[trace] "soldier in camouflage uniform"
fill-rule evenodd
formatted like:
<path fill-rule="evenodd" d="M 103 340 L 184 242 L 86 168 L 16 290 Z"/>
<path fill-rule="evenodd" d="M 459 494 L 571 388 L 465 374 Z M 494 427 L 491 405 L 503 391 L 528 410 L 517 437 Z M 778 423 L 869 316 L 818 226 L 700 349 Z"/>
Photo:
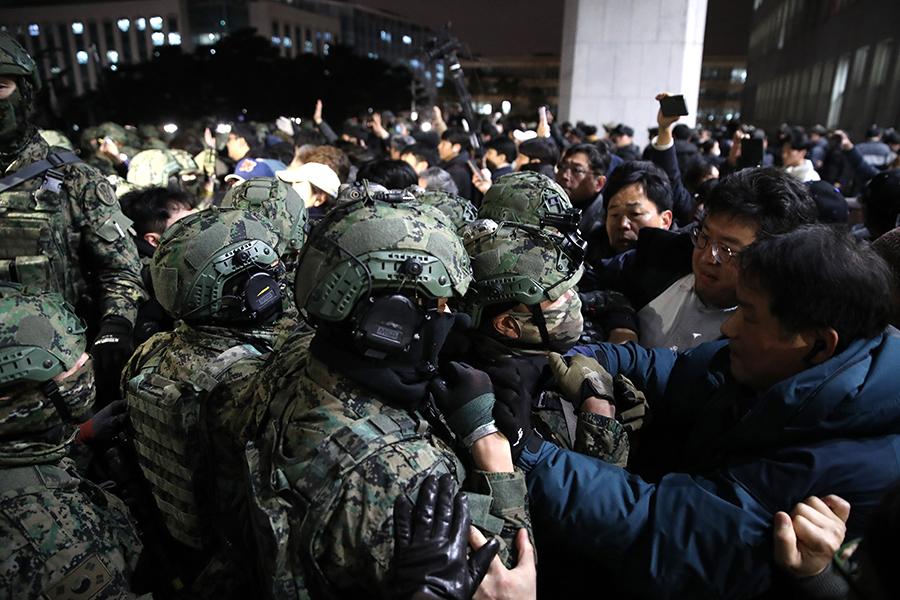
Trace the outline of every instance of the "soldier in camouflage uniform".
<path fill-rule="evenodd" d="M 34 98 L 41 85 L 34 60 L 6 32 L 0 32 L 0 175 L 0 281 L 13 281 L 61 293 L 98 333 L 91 351 L 98 374 L 98 384 L 117 378 L 131 351 L 130 336 L 138 305 L 147 298 L 140 279 L 140 264 L 134 243 L 128 232 L 131 223 L 122 213 L 112 187 L 97 171 L 83 163 L 73 154 L 54 155 L 29 120 L 34 110 Z"/>
<path fill-rule="evenodd" d="M 85 326 L 58 294 L 41 293 L 3 282 L 0 288 L 0 402 L 0 599 L 45 598 L 128 598 L 131 578 L 142 546 L 122 502 L 77 474 L 67 453 L 77 433 L 76 424 L 93 401 L 94 392 L 91 359 L 86 353 Z"/>
<path fill-rule="evenodd" d="M 267 407 L 251 403 L 251 377 L 263 366 L 269 353 L 279 344 L 279 334 L 274 325 L 280 315 L 284 269 L 278 258 L 284 249 L 277 228 L 262 216 L 247 210 L 213 208 L 181 218 L 163 234 L 150 268 L 156 297 L 172 317 L 183 321 L 175 331 L 155 335 L 139 348 L 123 372 L 122 387 L 126 398 L 139 460 L 170 534 L 183 545 L 184 562 L 196 577 L 192 590 L 203 597 L 238 597 L 252 595 L 253 560 L 235 560 L 236 548 L 245 552 L 243 522 L 239 518 L 244 445 L 256 436 Z"/>
<path fill-rule="evenodd" d="M 270 395 L 270 422 L 263 440 L 248 447 L 248 460 L 256 505 L 255 522 L 274 596 L 306 598 L 355 597 L 391 597 L 391 567 L 393 552 L 392 512 L 395 499 L 402 495 L 414 498 L 427 475 L 448 473 L 468 487 L 474 523 L 506 541 L 502 555 L 509 561 L 511 542 L 519 528 L 529 527 L 523 476 L 508 463 L 488 466 L 479 460 L 485 447 L 510 448 L 497 431 L 491 416 L 493 397 L 487 375 L 463 365 L 444 365 L 453 376 L 445 383 L 436 379 L 437 353 L 460 315 L 448 311 L 446 299 L 464 294 L 471 279 L 468 258 L 450 221 L 436 208 L 391 196 L 393 204 L 364 194 L 331 210 L 314 228 L 300 256 L 294 297 L 317 327 L 303 369 L 287 374 L 268 369 L 260 374 L 259 385 Z M 435 402 L 447 417 L 446 424 L 435 410 Z"/>
<path fill-rule="evenodd" d="M 411 189 L 417 201 L 436 207 L 449 218 L 458 231 L 461 231 L 464 227 L 478 218 L 478 209 L 470 201 L 455 194 L 438 190 L 426 190 L 416 187 Z"/>

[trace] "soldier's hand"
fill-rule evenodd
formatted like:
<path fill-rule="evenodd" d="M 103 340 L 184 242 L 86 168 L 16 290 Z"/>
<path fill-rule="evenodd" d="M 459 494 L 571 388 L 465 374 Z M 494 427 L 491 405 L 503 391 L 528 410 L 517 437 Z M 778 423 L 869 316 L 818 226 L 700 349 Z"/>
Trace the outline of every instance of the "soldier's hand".
<path fill-rule="evenodd" d="M 651 416 L 645 395 L 642 391 L 638 390 L 631 380 L 619 373 L 613 380 L 617 413 L 617 418 L 623 425 L 627 431 L 632 432 L 638 430 L 645 424 L 650 422 Z"/>
<path fill-rule="evenodd" d="M 398 497 L 394 504 L 395 566 L 395 598 L 406 600 L 417 594 L 449 600 L 469 600 L 483 579 L 499 549 L 499 541 L 495 539 L 482 546 L 466 561 L 466 538 L 469 532 L 470 522 L 467 500 L 462 493 L 453 494 L 454 481 L 450 475 L 445 474 L 439 480 L 433 475 L 428 476 L 419 491 L 415 509 L 405 495 Z"/>
<path fill-rule="evenodd" d="M 112 316 L 101 321 L 99 332 L 91 348 L 90 352 L 94 360 L 95 368 L 99 376 L 117 382 L 125 365 L 130 358 L 134 350 L 132 339 L 132 325 L 122 317 Z"/>
<path fill-rule="evenodd" d="M 493 386 L 487 374 L 463 363 L 452 362 L 440 371 L 445 379 L 433 379 L 429 385 L 437 406 L 443 414 L 454 433 L 460 437 L 466 446 L 470 447 L 476 440 L 497 430 L 492 413 L 494 402 Z"/>
<path fill-rule="evenodd" d="M 594 359 L 581 354 L 564 357 L 557 353 L 550 353 L 548 358 L 551 369 L 562 392 L 568 400 L 579 406 L 585 400 L 591 397 L 595 397 L 607 400 L 611 402 L 615 402 L 613 379 L 611 375 Z"/>
<path fill-rule="evenodd" d="M 126 412 L 127 406 L 125 400 L 118 400 L 111 403 L 97 413 L 89 420 L 78 426 L 79 432 L 75 441 L 80 444 L 89 443 L 93 441 L 107 441 L 113 439 L 122 431 L 127 417 Z"/>

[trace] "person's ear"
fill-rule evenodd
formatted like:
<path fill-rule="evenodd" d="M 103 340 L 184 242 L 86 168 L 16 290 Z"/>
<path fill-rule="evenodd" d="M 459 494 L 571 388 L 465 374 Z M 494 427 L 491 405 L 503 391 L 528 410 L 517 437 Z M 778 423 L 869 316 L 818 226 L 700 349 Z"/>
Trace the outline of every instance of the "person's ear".
<path fill-rule="evenodd" d="M 457 154 L 459 154 L 462 150 L 462 145 L 457 143 L 452 145 L 452 151 Z"/>
<path fill-rule="evenodd" d="M 155 247 L 159 247 L 159 241 L 162 235 L 157 233 L 152 232 L 148 232 L 143 235 L 143 239 L 148 242 L 151 246 Z"/>
<path fill-rule="evenodd" d="M 664 210 L 660 215 L 662 223 L 662 229 L 670 229 L 672 223 L 673 217 L 673 213 L 669 210 Z"/>
<path fill-rule="evenodd" d="M 595 193 L 599 193 L 605 185 L 607 181 L 607 178 L 604 174 L 599 176 L 595 177 Z"/>
<path fill-rule="evenodd" d="M 831 327 L 813 330 L 803 335 L 804 340 L 810 349 L 804 357 L 803 361 L 811 366 L 815 366 L 823 363 L 834 356 L 839 340 L 839 334 Z"/>
<path fill-rule="evenodd" d="M 512 339 L 518 339 L 521 335 L 521 331 L 516 321 L 507 312 L 494 317 L 492 322 L 493 326 L 497 332 L 506 337 Z"/>
<path fill-rule="evenodd" d="M 415 164 L 414 169 L 417 174 L 421 174 L 423 171 L 428 169 L 430 164 L 426 161 L 419 161 Z"/>

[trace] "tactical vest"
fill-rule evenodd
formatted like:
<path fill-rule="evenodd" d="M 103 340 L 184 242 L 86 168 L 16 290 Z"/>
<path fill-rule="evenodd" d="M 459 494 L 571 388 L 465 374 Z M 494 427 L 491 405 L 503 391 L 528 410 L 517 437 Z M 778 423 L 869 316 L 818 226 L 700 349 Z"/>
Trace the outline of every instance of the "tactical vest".
<path fill-rule="evenodd" d="M 336 501 L 341 494 L 344 479 L 361 463 L 391 445 L 432 436 L 432 426 L 417 413 L 385 407 L 382 411 L 343 427 L 319 444 L 315 458 L 301 462 L 289 459 L 281 452 L 283 428 L 273 420 L 268 425 L 262 440 L 247 444 L 246 457 L 248 466 L 251 515 L 267 590 L 272 598 L 335 599 L 340 597 L 330 584 L 316 560 L 315 549 L 323 525 L 328 521 Z M 503 526 L 502 520 L 489 514 L 491 497 L 467 492 L 473 523 L 489 533 L 499 534 Z M 438 476 L 451 472 L 445 461 L 439 459 L 436 454 L 433 463 L 419 465 L 419 472 Z M 452 473 L 459 480 L 465 473 Z M 272 414 L 279 414 L 279 408 L 273 407 Z M 409 497 L 414 503 L 417 492 Z"/>
<path fill-rule="evenodd" d="M 64 165 L 81 160 L 71 153 L 62 155 L 50 154 L 47 159 L 34 164 L 0 181 L 0 280 L 16 282 L 63 294 L 67 301 L 74 304 L 87 290 L 79 288 L 83 278 L 75 277 L 69 263 L 80 243 L 80 234 L 67 226 L 73 220 L 69 210 L 69 202 L 61 188 L 66 176 L 58 169 Z"/>
<path fill-rule="evenodd" d="M 134 442 L 141 466 L 170 534 L 179 541 L 195 549 L 209 550 L 216 544 L 216 534 L 210 530 L 216 517 L 209 514 L 209 507 L 217 507 L 215 471 L 208 439 L 206 411 L 206 400 L 233 366 L 243 359 L 262 355 L 261 351 L 249 344 L 235 346 L 221 353 L 203 368 L 195 372 L 185 381 L 175 381 L 154 373 L 160 362 L 162 351 L 168 344 L 162 344 L 150 355 L 138 374 L 127 383 L 126 392 L 129 415 L 135 431 Z M 207 509 L 205 514 L 200 511 L 200 505 Z"/>

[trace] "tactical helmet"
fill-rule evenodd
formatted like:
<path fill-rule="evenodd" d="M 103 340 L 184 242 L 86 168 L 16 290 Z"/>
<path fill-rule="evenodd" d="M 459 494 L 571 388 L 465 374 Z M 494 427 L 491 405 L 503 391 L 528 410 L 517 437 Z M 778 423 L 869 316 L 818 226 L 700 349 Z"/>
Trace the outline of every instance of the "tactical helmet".
<path fill-rule="evenodd" d="M 194 158 L 187 151 L 180 149 L 169 149 L 166 151 L 171 154 L 180 165 L 180 169 L 179 173 L 182 175 L 198 174 L 200 170 Z"/>
<path fill-rule="evenodd" d="M 97 138 L 109 138 L 119 146 L 123 146 L 127 144 L 129 137 L 125 127 L 113 122 L 105 122 L 93 129 Z"/>
<path fill-rule="evenodd" d="M 436 208 L 416 202 L 406 202 L 392 196 L 393 203 L 376 199 L 377 194 L 365 194 L 363 198 L 336 207 L 315 226 L 301 252 L 295 283 L 295 298 L 298 306 L 305 307 L 308 313 L 327 321 L 337 322 L 347 318 L 356 304 L 367 294 L 371 297 L 375 290 L 407 291 L 432 300 L 464 295 L 471 280 L 469 258 L 450 220 Z"/>
<path fill-rule="evenodd" d="M 306 226 L 309 219 L 308 210 L 298 193 L 289 185 L 275 178 L 259 177 L 241 182 L 229 189 L 222 202 L 223 207 L 233 207 L 258 212 L 270 220 L 280 231 L 284 247 L 279 248 L 280 254 L 287 252 L 297 253 L 302 246 L 306 236 Z"/>
<path fill-rule="evenodd" d="M 74 390 L 61 396 L 55 384 L 50 390 L 39 387 L 18 388 L 10 394 L 10 389 L 20 383 L 51 384 L 54 377 L 75 367 L 85 351 L 87 345 L 85 324 L 59 294 L 42 292 L 10 283 L 0 283 L 0 313 L 3 317 L 0 327 L 0 396 L 11 395 L 9 399 L 0 402 L 0 439 L 9 439 L 9 435 L 43 431 L 57 424 L 70 415 L 80 416 L 93 400 L 93 390 Z"/>
<path fill-rule="evenodd" d="M 413 192 L 417 201 L 439 208 L 451 220 L 458 231 L 478 218 L 478 211 L 470 201 L 455 194 L 439 190 L 426 190 L 416 187 Z"/>
<path fill-rule="evenodd" d="M 154 254 L 150 269 L 153 286 L 159 302 L 168 313 L 175 318 L 217 322 L 222 321 L 265 322 L 281 308 L 281 297 L 276 264 L 279 257 L 278 248 L 281 243 L 277 228 L 263 216 L 253 212 L 236 209 L 219 209 L 215 207 L 181 218 L 164 233 Z"/>
<path fill-rule="evenodd" d="M 36 93 L 42 87 L 36 63 L 23 47 L 7 32 L 0 32 L 0 76 L 21 76 L 30 82 Z"/>
<path fill-rule="evenodd" d="M 40 130 L 41 136 L 51 148 L 56 147 L 65 149 L 70 152 L 74 152 L 74 147 L 69 139 L 65 135 L 58 131 L 54 130 Z"/>
<path fill-rule="evenodd" d="M 465 247 L 471 256 L 474 280 L 464 301 L 465 310 L 472 318 L 474 326 L 478 326 L 485 306 L 511 301 L 533 306 L 547 300 L 555 300 L 577 284 L 583 273 L 583 255 L 567 251 L 566 237 L 537 227 L 510 223 L 500 223 L 487 219 L 480 219 L 466 227 L 463 233 Z"/>
<path fill-rule="evenodd" d="M 545 175 L 531 171 L 521 171 L 505 175 L 497 179 L 485 194 L 479 212 L 479 217 L 500 222 L 505 221 L 537 226 L 543 226 L 542 220 L 548 215 L 557 215 L 572 214 L 572 205 L 567 195 L 561 186 Z"/>
<path fill-rule="evenodd" d="M 153 149 L 140 152 L 131 160 L 126 178 L 129 183 L 139 187 L 146 187 L 153 186 L 168 187 L 170 177 L 178 175 L 182 168 L 178 160 L 168 151 L 164 150 Z"/>

